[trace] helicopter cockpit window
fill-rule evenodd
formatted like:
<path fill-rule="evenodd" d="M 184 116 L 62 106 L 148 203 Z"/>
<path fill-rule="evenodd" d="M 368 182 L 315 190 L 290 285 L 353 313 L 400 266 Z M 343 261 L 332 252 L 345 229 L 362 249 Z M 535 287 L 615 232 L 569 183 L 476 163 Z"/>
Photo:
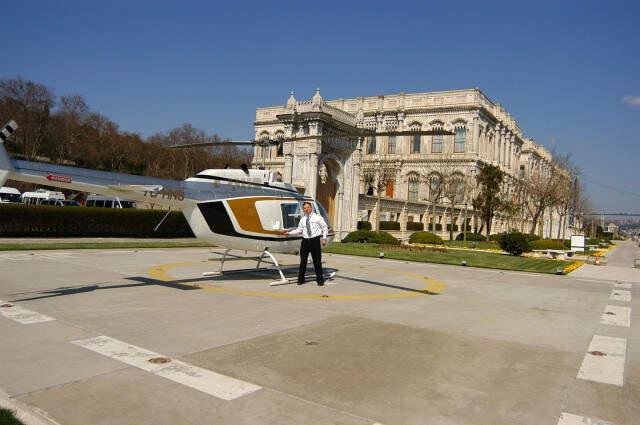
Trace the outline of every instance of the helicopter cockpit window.
<path fill-rule="evenodd" d="M 282 213 L 283 223 L 283 228 L 293 228 L 297 227 L 300 220 L 302 216 L 302 204 L 297 202 L 293 202 L 291 203 L 284 203 L 280 204 L 281 209 Z"/>

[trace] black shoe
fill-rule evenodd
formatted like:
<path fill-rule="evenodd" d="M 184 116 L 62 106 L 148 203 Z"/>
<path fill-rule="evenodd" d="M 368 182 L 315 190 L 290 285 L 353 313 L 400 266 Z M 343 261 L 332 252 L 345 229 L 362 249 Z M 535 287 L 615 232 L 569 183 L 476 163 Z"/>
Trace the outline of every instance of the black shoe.
<path fill-rule="evenodd" d="M 317 282 L 318 287 L 319 286 L 323 286 L 324 285 L 324 281 L 320 281 L 322 282 Z"/>
<path fill-rule="evenodd" d="M 304 281 L 297 281 L 297 285 L 303 285 L 304 283 Z"/>

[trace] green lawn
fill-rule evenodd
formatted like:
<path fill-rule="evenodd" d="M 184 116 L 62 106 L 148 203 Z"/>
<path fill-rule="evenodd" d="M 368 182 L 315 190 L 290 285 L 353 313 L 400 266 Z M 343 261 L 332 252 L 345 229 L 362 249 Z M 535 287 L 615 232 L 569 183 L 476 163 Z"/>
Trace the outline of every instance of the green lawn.
<path fill-rule="evenodd" d="M 205 247 L 212 246 L 205 243 L 194 240 L 193 242 L 102 242 L 82 242 L 76 243 L 72 242 L 66 243 L 62 242 L 50 243 L 42 242 L 44 243 L 6 243 L 0 244 L 0 251 L 19 250 L 46 250 L 69 249 L 112 249 L 135 248 L 175 248 L 198 247 Z"/>
<path fill-rule="evenodd" d="M 402 248 L 385 246 L 384 250 L 385 258 L 410 261 L 458 265 L 464 260 L 468 266 L 485 268 L 555 274 L 558 267 L 565 268 L 573 262 L 547 259 L 539 259 L 473 251 L 453 250 L 448 250 L 444 252 L 412 252 Z M 378 257 L 381 249 L 378 244 L 352 243 L 333 243 L 324 251 L 331 253 L 372 257 Z"/>

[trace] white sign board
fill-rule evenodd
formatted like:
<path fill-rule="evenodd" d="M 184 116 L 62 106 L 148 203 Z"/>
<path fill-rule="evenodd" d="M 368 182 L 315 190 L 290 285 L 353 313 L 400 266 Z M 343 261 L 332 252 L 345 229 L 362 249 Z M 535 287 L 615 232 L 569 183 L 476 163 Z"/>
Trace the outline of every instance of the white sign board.
<path fill-rule="evenodd" d="M 585 250 L 585 236 L 583 235 L 574 235 L 576 236 L 571 236 L 571 251 L 575 252 L 579 251 L 584 252 Z"/>

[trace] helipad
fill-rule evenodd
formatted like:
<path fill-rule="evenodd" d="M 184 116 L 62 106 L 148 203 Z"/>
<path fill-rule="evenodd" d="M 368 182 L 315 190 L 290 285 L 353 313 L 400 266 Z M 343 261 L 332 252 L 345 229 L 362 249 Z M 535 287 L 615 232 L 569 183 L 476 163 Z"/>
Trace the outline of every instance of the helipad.
<path fill-rule="evenodd" d="M 269 286 L 273 273 L 232 273 L 204 279 L 202 273 L 217 269 L 206 248 L 143 250 L 79 250 L 36 252 L 5 252 L 0 258 L 0 308 L 7 310 L 0 315 L 0 387 L 11 399 L 45 411 L 60 424 L 352 424 L 356 425 L 457 424 L 567 424 L 576 418 L 620 425 L 631 425 L 640 412 L 636 400 L 639 340 L 635 327 L 635 283 L 628 282 L 629 301 L 616 301 L 610 294 L 621 289 L 617 282 L 412 263 L 382 259 L 325 255 L 325 268 L 337 271 L 334 281 L 320 288 L 312 281 L 304 285 Z M 622 312 L 621 305 L 630 309 L 630 327 L 600 323 L 605 311 Z M 608 352 L 610 344 L 591 346 L 605 336 L 615 343 L 616 352 L 590 360 L 577 377 L 588 351 Z M 615 367 L 597 372 L 622 386 L 598 382 L 589 364 L 600 361 L 604 367 L 615 358 Z M 279 256 L 282 261 L 295 273 L 296 256 Z M 239 262 L 233 267 L 249 269 L 256 264 Z"/>

